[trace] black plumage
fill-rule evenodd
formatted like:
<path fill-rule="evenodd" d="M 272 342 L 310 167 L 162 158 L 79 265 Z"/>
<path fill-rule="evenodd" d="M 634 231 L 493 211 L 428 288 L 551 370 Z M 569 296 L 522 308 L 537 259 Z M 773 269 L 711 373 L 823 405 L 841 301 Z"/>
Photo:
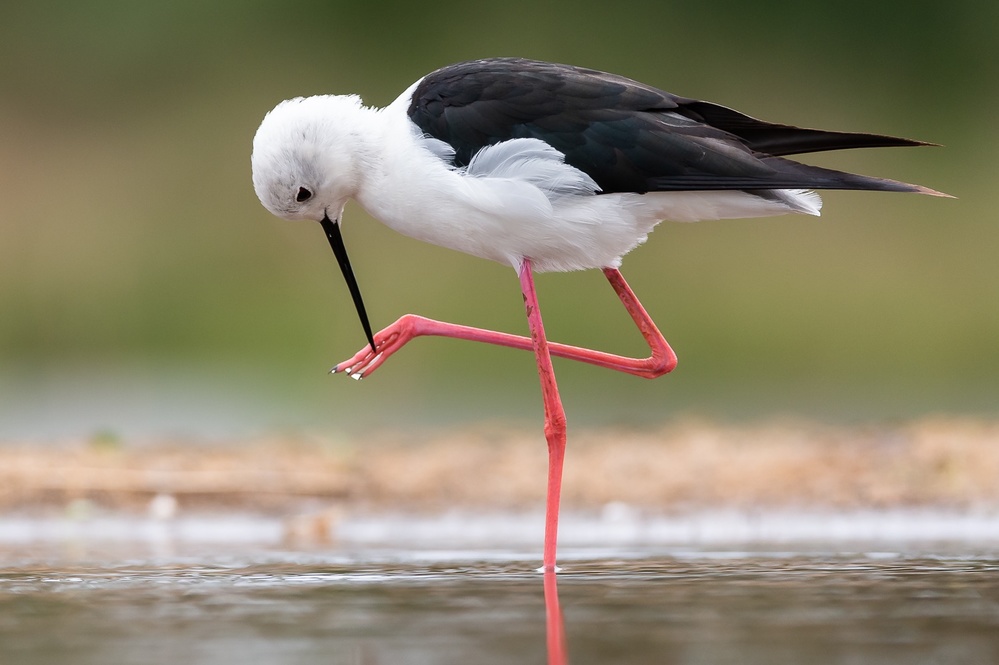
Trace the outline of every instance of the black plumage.
<path fill-rule="evenodd" d="M 765 122 L 713 103 L 680 97 L 619 75 L 565 65 L 515 58 L 496 58 L 449 65 L 426 76 L 415 89 L 408 114 L 425 135 L 444 141 L 454 149 L 454 164 L 465 167 L 482 147 L 515 138 L 539 138 L 565 155 L 565 162 L 587 173 L 601 187 L 601 193 L 733 189 L 850 189 L 936 193 L 916 185 L 806 165 L 782 157 L 786 155 L 851 148 L 932 145 L 918 141 L 872 134 L 823 131 Z"/>

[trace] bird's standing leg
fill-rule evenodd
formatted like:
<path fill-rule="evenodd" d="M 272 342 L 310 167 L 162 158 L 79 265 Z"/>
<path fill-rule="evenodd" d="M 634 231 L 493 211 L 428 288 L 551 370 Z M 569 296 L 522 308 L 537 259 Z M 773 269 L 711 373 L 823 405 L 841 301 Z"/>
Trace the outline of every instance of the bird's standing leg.
<path fill-rule="evenodd" d="M 520 271 L 520 279 L 532 342 L 538 367 L 544 406 L 545 421 L 544 430 L 549 452 L 549 464 L 546 509 L 546 522 L 543 559 L 543 567 L 546 572 L 555 570 L 557 532 L 563 463 L 566 443 L 566 420 L 555 377 L 548 345 L 539 308 L 533 278 L 530 259 L 524 259 Z"/>
<path fill-rule="evenodd" d="M 376 369 L 390 356 L 415 337 L 424 336 L 439 336 L 470 340 L 526 350 L 534 350 L 533 339 L 511 334 L 433 320 L 407 313 L 373 337 L 379 353 L 374 353 L 366 346 L 351 358 L 335 366 L 331 372 L 342 372 L 357 378 L 368 375 Z M 645 358 L 632 358 L 553 342 L 548 345 L 551 355 L 596 365 L 646 378 L 655 378 L 671 371 L 676 366 L 676 356 L 617 268 L 605 268 L 603 272 L 650 347 L 651 355 Z"/>

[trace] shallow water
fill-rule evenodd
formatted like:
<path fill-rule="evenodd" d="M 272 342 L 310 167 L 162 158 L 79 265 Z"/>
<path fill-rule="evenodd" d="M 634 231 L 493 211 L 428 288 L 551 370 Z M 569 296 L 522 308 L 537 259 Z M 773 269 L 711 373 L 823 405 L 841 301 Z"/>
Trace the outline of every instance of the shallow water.
<path fill-rule="evenodd" d="M 22 545 L 0 551 L 0 663 L 546 663 L 546 595 L 533 552 L 473 551 L 345 550 L 341 548 L 296 552 L 244 547 L 239 551 L 185 551 L 166 556 L 119 549 L 53 552 L 47 545 L 37 549 Z M 960 554 L 943 545 L 940 552 L 852 552 L 670 549 L 603 552 L 582 549 L 566 552 L 557 581 L 569 660 L 573 663 L 999 663 L 999 555 L 988 552 Z"/>

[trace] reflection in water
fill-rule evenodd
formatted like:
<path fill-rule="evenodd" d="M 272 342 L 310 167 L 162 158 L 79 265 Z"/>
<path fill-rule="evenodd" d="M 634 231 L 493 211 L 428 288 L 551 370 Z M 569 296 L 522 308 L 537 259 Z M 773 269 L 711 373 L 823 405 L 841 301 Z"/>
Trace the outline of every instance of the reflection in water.
<path fill-rule="evenodd" d="M 565 665 L 567 661 L 567 648 L 565 636 L 564 623 L 558 593 L 556 571 L 549 569 L 544 569 L 543 576 L 546 624 L 546 635 L 549 665 Z"/>
<path fill-rule="evenodd" d="M 442 553 L 418 558 L 408 553 L 260 553 L 210 557 L 178 556 L 163 562 L 131 561 L 110 566 L 50 564 L 42 558 L 13 557 L 0 549 L 0 662 L 21 664 L 139 662 L 151 665 L 257 663 L 463 663 L 566 663 L 571 648 L 574 665 L 618 663 L 806 663 L 820 665 L 859 662 L 875 664 L 999 663 L 999 557 L 993 553 L 949 556 L 884 553 L 841 555 L 783 552 L 694 552 L 677 550 L 644 557 L 563 558 L 561 573 L 539 576 L 532 559 L 472 560 Z"/>

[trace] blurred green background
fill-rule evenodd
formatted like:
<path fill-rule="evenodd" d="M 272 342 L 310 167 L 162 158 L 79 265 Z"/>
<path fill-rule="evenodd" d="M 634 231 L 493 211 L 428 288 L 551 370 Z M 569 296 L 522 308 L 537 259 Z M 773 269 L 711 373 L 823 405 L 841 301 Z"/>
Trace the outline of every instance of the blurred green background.
<path fill-rule="evenodd" d="M 365 343 L 347 293 L 318 225 L 277 221 L 257 203 L 248 174 L 251 138 L 263 115 L 280 100 L 297 95 L 357 92 L 371 105 L 385 105 L 418 77 L 444 64 L 479 57 L 517 54 L 619 72 L 683 95 L 715 101 L 765 119 L 824 128 L 896 134 L 945 144 L 945 148 L 879 150 L 815 156 L 813 163 L 916 182 L 959 196 L 958 201 L 897 194 L 828 192 L 823 216 L 662 225 L 624 264 L 624 272 L 680 356 L 676 372 L 653 382 L 556 360 L 570 423 L 654 422 L 685 412 L 729 419 L 787 413 L 838 419 L 893 419 L 934 412 L 994 414 L 999 403 L 999 228 L 993 203 L 999 142 L 994 113 L 999 97 L 999 4 L 979 2 L 605 2 L 399 3 L 272 0 L 240 2 L 57 1 L 3 4 L 0 22 L 0 439 L 92 434 L 224 436 L 277 428 L 410 426 L 492 418 L 540 423 L 539 389 L 531 354 L 447 340 L 419 340 L 360 384 L 325 372 Z M 515 332 L 526 329 L 516 277 L 510 269 L 394 235 L 353 205 L 346 210 L 345 237 L 375 327 L 383 327 L 405 312 Z M 540 276 L 540 295 L 550 338 L 630 354 L 643 353 L 643 344 L 598 272 Z"/>

